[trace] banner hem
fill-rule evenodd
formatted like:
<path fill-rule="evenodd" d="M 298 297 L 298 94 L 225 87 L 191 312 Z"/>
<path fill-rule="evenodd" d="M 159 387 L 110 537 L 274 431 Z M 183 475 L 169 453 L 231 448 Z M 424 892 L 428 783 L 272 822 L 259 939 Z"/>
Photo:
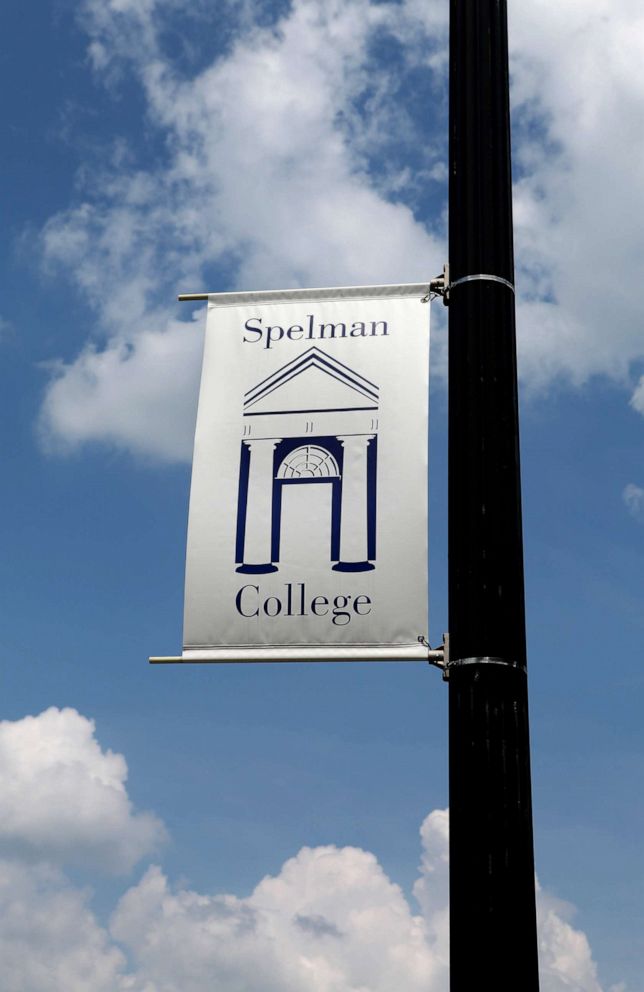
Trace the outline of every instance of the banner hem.
<path fill-rule="evenodd" d="M 268 305 L 293 302 L 373 299 L 418 298 L 419 302 L 427 296 L 429 282 L 421 283 L 324 288 L 293 289 L 220 293 L 208 294 L 208 307 L 218 308 L 254 304 Z"/>

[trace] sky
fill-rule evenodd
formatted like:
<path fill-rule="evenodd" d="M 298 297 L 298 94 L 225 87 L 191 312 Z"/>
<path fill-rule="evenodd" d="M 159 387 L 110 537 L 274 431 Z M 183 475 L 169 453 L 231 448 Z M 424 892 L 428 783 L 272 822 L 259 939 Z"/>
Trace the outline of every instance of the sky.
<path fill-rule="evenodd" d="M 386 992 L 448 992 L 446 691 L 437 671 L 422 665 L 148 666 L 147 657 L 180 652 L 187 500 L 204 316 L 203 306 L 175 303 L 176 293 L 425 281 L 438 274 L 447 258 L 447 1 L 443 0 L 25 0 L 4 11 L 0 97 L 3 123 L 0 327 L 3 483 L 3 666 L 0 747 L 0 944 L 4 992 Z M 530 701 L 541 978 L 543 992 L 641 992 L 644 955 L 644 673 L 642 669 L 644 498 L 644 324 L 641 306 L 644 264 L 644 12 L 635 0 L 524 0 L 510 4 L 515 226 Z M 439 300 L 432 305 L 430 420 L 430 640 L 438 643 L 446 624 L 446 317 Z"/>

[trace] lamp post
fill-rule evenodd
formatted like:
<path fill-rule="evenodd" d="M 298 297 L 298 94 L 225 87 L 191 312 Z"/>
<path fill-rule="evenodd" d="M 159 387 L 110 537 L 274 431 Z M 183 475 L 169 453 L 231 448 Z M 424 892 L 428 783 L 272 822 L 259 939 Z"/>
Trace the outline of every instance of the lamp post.
<path fill-rule="evenodd" d="M 516 358 L 507 21 L 506 0 L 450 0 L 449 359 L 449 562 L 450 866 L 451 992 L 537 992 L 538 980 L 528 720 Z"/>

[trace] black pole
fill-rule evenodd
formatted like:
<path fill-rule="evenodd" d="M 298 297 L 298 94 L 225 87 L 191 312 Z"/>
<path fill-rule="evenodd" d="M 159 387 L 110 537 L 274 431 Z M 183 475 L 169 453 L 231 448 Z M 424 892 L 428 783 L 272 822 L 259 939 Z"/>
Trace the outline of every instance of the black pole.
<path fill-rule="evenodd" d="M 506 0 L 451 0 L 450 26 L 449 361 L 449 503 L 450 923 L 452 992 L 537 992 L 538 982 L 528 720 L 516 358 L 507 25 Z"/>

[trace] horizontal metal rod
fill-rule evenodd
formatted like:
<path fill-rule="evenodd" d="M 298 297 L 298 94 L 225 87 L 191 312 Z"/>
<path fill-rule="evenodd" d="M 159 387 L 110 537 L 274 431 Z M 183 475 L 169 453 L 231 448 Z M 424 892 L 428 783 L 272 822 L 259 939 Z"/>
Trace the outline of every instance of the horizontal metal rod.
<path fill-rule="evenodd" d="M 181 294 L 176 298 L 180 302 L 200 302 L 215 298 L 219 306 L 243 303 L 283 303 L 292 300 L 306 301 L 310 300 L 359 299 L 364 297 L 379 298 L 395 289 L 396 295 L 404 297 L 413 296 L 424 297 L 430 289 L 430 282 L 425 283 L 401 284 L 397 286 L 355 286 L 277 290 L 266 290 L 260 291 L 187 294 Z"/>
<path fill-rule="evenodd" d="M 278 660 L 274 658 L 267 659 L 257 658 L 233 659 L 201 659 L 185 658 L 181 656 L 154 656 L 149 658 L 149 664 L 213 664 L 284 663 L 294 663 L 298 662 L 311 663 L 333 662 L 346 664 L 348 662 L 415 662 L 443 661 L 443 651 L 433 650 L 428 652 L 427 658 L 392 658 L 374 657 L 333 659 L 329 657 L 316 658 L 284 657 Z"/>

